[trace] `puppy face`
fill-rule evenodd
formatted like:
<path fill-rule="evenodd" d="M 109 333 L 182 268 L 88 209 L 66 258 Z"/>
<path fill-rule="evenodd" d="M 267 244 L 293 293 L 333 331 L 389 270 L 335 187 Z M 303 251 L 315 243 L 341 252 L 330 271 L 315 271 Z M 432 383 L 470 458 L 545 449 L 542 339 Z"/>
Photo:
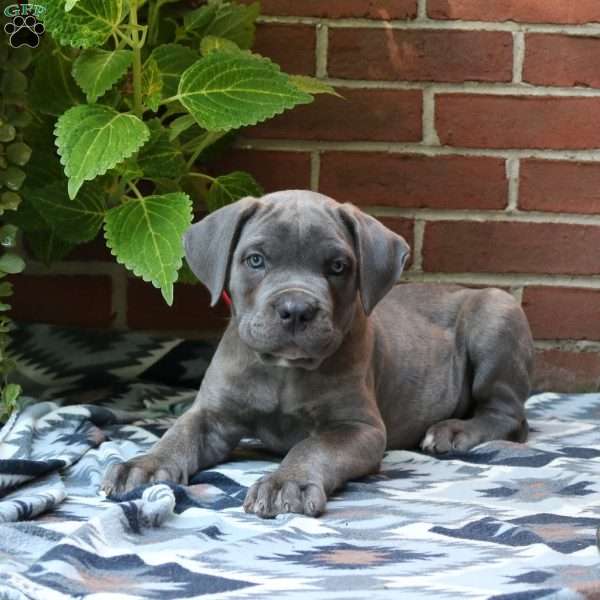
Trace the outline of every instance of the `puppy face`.
<path fill-rule="evenodd" d="M 244 226 L 234 251 L 230 267 L 229 287 L 240 337 L 249 346 L 254 349 L 263 362 L 283 366 L 299 366 L 305 368 L 315 368 L 338 348 L 350 326 L 357 306 L 357 259 L 351 234 L 340 217 L 338 208 L 312 199 L 300 199 L 264 202 Z"/>
<path fill-rule="evenodd" d="M 190 228 L 184 237 L 186 256 L 190 267 L 211 292 L 213 304 L 217 302 L 223 289 L 227 288 L 232 299 L 234 318 L 241 340 L 255 352 L 262 362 L 278 366 L 314 369 L 338 349 L 350 328 L 357 309 L 368 313 L 399 279 L 409 248 L 403 239 L 351 205 L 342 205 L 325 196 L 307 191 L 287 191 L 268 195 L 260 199 L 247 198 L 218 210 Z"/>

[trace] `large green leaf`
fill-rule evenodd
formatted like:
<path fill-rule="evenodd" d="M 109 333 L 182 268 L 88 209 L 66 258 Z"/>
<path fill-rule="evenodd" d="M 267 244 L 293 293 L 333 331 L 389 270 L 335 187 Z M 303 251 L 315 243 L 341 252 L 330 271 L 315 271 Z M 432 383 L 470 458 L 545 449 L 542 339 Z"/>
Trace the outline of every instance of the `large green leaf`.
<path fill-rule="evenodd" d="M 245 5 L 229 2 L 213 2 L 188 13 L 184 16 L 184 31 L 200 38 L 210 35 L 227 39 L 233 41 L 242 49 L 248 49 L 253 45 L 255 30 L 255 22 L 260 12 L 260 6 L 258 2 L 249 5 Z"/>
<path fill-rule="evenodd" d="M 120 23 L 127 14 L 127 4 L 122 0 L 80 0 L 75 4 L 69 3 L 70 10 L 66 10 L 65 0 L 45 0 L 44 5 L 46 10 L 40 17 L 46 28 L 60 44 L 86 48 L 101 46 L 117 30 Z"/>
<path fill-rule="evenodd" d="M 313 100 L 311 95 L 299 90 L 289 82 L 288 76 L 282 73 L 277 66 L 269 60 L 249 53 L 232 53 L 221 51 L 214 51 L 199 60 L 185 71 L 180 81 L 178 93 L 179 100 L 194 117 L 201 126 L 210 131 L 222 131 L 255 124 L 272 117 L 298 104 L 309 103 Z"/>
<path fill-rule="evenodd" d="M 214 51 L 220 50 L 232 52 L 240 52 L 239 46 L 230 40 L 215 36 L 209 35 L 202 38 L 200 44 L 201 55 L 207 55 Z"/>
<path fill-rule="evenodd" d="M 177 142 L 170 141 L 169 136 L 169 131 L 161 125 L 159 119 L 153 119 L 147 123 L 150 130 L 150 139 L 144 145 L 138 153 L 137 162 L 138 166 L 142 169 L 144 176 L 151 178 L 177 178 L 184 173 L 186 166 L 182 152 Z"/>
<path fill-rule="evenodd" d="M 84 181 L 91 180 L 107 171 L 139 149 L 149 139 L 149 129 L 136 115 L 118 112 L 104 105 L 82 105 L 71 108 L 58 119 L 55 131 L 57 148 L 69 182 L 68 187 L 69 197 L 74 198 Z"/>
<path fill-rule="evenodd" d="M 73 77 L 81 88 L 86 94 L 88 102 L 94 102 L 115 84 L 127 71 L 133 60 L 133 52 L 129 50 L 122 50 L 108 51 L 94 48 L 84 50 L 73 63 Z"/>
<path fill-rule="evenodd" d="M 197 60 L 198 54 L 189 48 L 178 44 L 166 44 L 158 47 L 153 50 L 149 57 L 155 61 L 161 76 L 163 85 L 162 93 L 164 98 L 174 96 L 177 92 L 179 81 L 183 72 Z"/>
<path fill-rule="evenodd" d="M 106 210 L 105 191 L 95 182 L 84 185 L 73 201 L 68 198 L 67 187 L 63 181 L 57 181 L 30 193 L 28 199 L 58 237 L 68 242 L 80 243 L 94 239 L 101 228 Z"/>
<path fill-rule="evenodd" d="M 50 52 L 41 54 L 36 62 L 31 84 L 29 97 L 32 108 L 41 113 L 54 116 L 59 116 L 70 107 L 84 102 L 84 97 L 71 74 L 72 63 L 59 51 Z"/>
<path fill-rule="evenodd" d="M 29 248 L 36 259 L 48 265 L 55 261 L 63 258 L 74 248 L 73 244 L 60 239 L 52 229 L 44 229 L 39 231 L 34 231 L 27 233 L 26 238 Z"/>
<path fill-rule="evenodd" d="M 213 211 L 247 196 L 259 197 L 263 195 L 263 190 L 250 174 L 242 171 L 236 171 L 229 174 L 215 178 L 210 188 L 206 197 L 206 203 L 209 210 Z"/>
<path fill-rule="evenodd" d="M 146 281 L 151 281 L 154 286 L 160 288 L 167 303 L 171 306 L 173 299 L 173 283 L 182 264 L 183 251 L 182 235 L 192 222 L 192 203 L 186 194 L 180 192 L 156 196 L 150 196 L 140 199 L 133 199 L 122 205 L 109 210 L 105 218 L 105 233 L 107 244 L 118 261 Z"/>
<path fill-rule="evenodd" d="M 144 66 L 142 81 L 142 100 L 144 105 L 154 112 L 158 111 L 163 95 L 162 91 L 163 87 L 162 77 L 155 59 L 154 60 L 151 56 Z"/>
<path fill-rule="evenodd" d="M 309 76 L 299 75 L 290 75 L 289 78 L 291 84 L 301 91 L 311 94 L 329 94 L 341 97 L 332 86 L 318 79 Z"/>

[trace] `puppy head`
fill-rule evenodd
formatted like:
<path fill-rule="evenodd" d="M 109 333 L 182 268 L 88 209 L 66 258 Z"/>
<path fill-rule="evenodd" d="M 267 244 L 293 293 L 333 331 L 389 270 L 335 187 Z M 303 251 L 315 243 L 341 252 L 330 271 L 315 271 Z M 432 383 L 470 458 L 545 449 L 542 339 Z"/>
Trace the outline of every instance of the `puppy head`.
<path fill-rule="evenodd" d="M 351 326 L 356 310 L 363 310 L 367 315 L 399 279 L 409 253 L 408 243 L 376 220 L 348 204 L 340 204 L 325 196 L 307 191 L 287 191 L 267 195 L 260 199 L 246 198 L 216 211 L 191 227 L 184 236 L 186 257 L 192 270 L 210 291 L 213 305 L 217 302 L 223 290 L 228 288 L 233 304 L 233 313 L 240 337 L 265 363 L 314 369 L 337 350 Z"/>

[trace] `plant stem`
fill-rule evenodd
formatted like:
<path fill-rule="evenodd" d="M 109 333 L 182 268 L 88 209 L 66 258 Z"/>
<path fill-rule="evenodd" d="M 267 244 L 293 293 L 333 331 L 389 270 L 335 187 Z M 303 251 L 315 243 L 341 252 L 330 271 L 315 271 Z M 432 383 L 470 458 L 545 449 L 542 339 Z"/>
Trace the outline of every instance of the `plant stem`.
<path fill-rule="evenodd" d="M 203 150 L 215 142 L 226 134 L 228 132 L 223 131 L 219 132 L 207 132 L 203 138 L 195 149 L 192 153 L 186 164 L 187 169 L 189 170 Z"/>
<path fill-rule="evenodd" d="M 135 195 L 139 200 L 143 200 L 144 198 L 135 184 L 129 181 L 128 180 L 127 185 L 127 186 L 133 191 Z"/>
<path fill-rule="evenodd" d="M 133 44 L 133 73 L 134 111 L 137 116 L 141 117 L 143 113 L 142 94 L 142 73 L 141 46 L 139 36 L 137 17 L 137 0 L 130 0 L 130 23 L 132 27 L 131 35 Z"/>
<path fill-rule="evenodd" d="M 186 176 L 192 177 L 196 177 L 207 180 L 211 182 L 215 182 L 216 178 L 206 174 L 198 172 L 188 172 L 190 173 L 186 173 Z"/>

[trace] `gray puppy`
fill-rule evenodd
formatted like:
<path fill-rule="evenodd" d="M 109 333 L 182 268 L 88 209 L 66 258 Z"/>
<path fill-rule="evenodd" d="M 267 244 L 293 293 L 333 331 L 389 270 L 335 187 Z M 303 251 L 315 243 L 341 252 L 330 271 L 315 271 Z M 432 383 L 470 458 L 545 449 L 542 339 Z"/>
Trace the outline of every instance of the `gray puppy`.
<path fill-rule="evenodd" d="M 514 297 L 498 289 L 473 290 L 454 286 L 397 285 L 410 250 L 405 240 L 353 206 L 309 191 L 285 191 L 254 199 L 248 197 L 211 214 L 187 230 L 184 240 L 187 259 L 194 272 L 210 291 L 213 306 L 226 288 L 232 299 L 232 317 L 191 408 L 182 415 L 148 454 L 111 467 L 102 485 L 107 493 L 120 493 L 150 481 L 167 480 L 186 484 L 190 475 L 226 460 L 243 436 L 256 436 L 275 452 L 285 456 L 276 472 L 263 477 L 248 490 L 244 510 L 268 518 L 287 511 L 317 516 L 325 509 L 327 496 L 348 481 L 377 471 L 385 450 L 416 448 L 435 453 L 463 451 L 488 440 L 501 439 L 523 442 L 529 433 L 523 406 L 529 392 L 534 346 L 526 317 Z"/>

